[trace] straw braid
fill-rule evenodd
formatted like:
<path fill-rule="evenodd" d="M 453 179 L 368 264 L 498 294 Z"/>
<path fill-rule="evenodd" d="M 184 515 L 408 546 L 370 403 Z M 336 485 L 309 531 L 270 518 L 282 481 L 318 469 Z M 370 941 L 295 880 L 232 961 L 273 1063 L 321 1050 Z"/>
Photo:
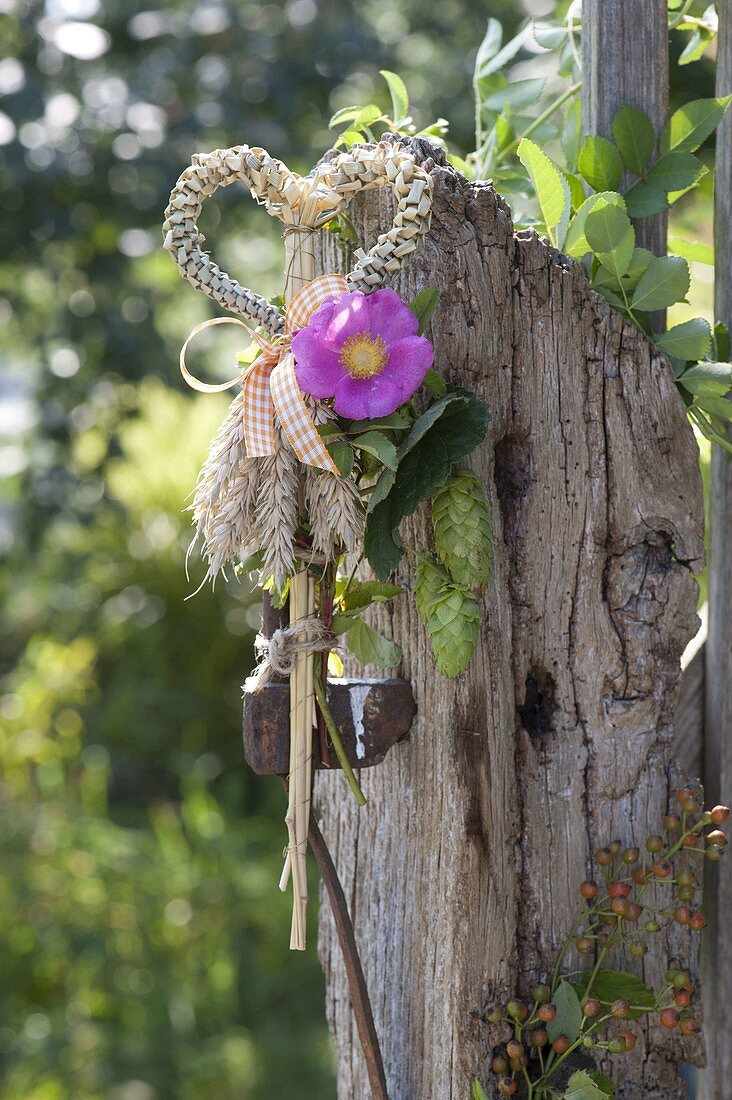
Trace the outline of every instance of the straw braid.
<path fill-rule="evenodd" d="M 355 147 L 331 162 L 322 164 L 307 177 L 298 176 L 262 149 L 241 146 L 194 155 L 191 166 L 183 172 L 171 194 L 164 221 L 164 245 L 184 277 L 230 312 L 246 317 L 275 335 L 284 328 L 284 317 L 277 308 L 221 270 L 202 247 L 205 239 L 197 226 L 204 200 L 221 187 L 240 180 L 271 215 L 279 217 L 288 226 L 320 227 L 338 213 L 358 191 L 386 184 L 391 185 L 398 201 L 393 225 L 367 254 L 359 254 L 358 264 L 346 278 L 351 287 L 369 292 L 388 281 L 408 255 L 414 251 L 429 228 L 432 190 L 430 176 L 401 144 L 381 143 Z"/>

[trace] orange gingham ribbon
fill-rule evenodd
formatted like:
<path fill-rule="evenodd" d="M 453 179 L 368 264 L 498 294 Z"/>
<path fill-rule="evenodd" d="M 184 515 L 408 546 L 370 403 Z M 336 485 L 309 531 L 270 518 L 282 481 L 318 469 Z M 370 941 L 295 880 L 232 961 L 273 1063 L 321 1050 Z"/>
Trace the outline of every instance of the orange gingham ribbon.
<path fill-rule="evenodd" d="M 250 333 L 261 349 L 261 353 L 244 375 L 242 380 L 245 446 L 248 457 L 264 457 L 274 454 L 277 448 L 274 421 L 275 413 L 292 448 L 301 462 L 337 473 L 339 472 L 314 424 L 297 381 L 295 370 L 295 360 L 290 348 L 292 336 L 307 325 L 312 315 L 327 298 L 347 292 L 349 287 L 342 275 L 322 275 L 308 283 L 295 295 L 285 314 L 285 334 L 272 338 L 257 332 Z M 250 331 L 245 323 L 233 317 L 222 317 L 203 322 L 194 328 L 182 347 L 180 355 L 180 369 L 187 383 L 200 392 L 220 392 L 236 384 L 238 378 L 219 384 L 202 383 L 189 373 L 185 362 L 185 353 L 190 342 L 200 331 L 215 324 L 230 323 L 238 324 Z"/>

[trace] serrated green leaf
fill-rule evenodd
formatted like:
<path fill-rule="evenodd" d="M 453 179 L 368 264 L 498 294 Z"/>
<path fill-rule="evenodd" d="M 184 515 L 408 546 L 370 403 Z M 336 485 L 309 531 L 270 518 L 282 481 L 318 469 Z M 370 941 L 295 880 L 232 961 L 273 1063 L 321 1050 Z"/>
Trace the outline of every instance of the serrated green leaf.
<path fill-rule="evenodd" d="M 491 572 L 493 555 L 491 519 L 483 486 L 475 474 L 467 470 L 460 470 L 453 474 L 448 480 L 432 497 L 432 519 L 437 556 L 445 567 L 453 580 L 471 589 L 475 589 L 488 582 Z"/>
<path fill-rule="evenodd" d="M 575 258 L 580 258 L 592 250 L 585 234 L 586 219 L 592 211 L 610 205 L 616 206 L 624 211 L 625 207 L 624 199 L 619 193 L 612 191 L 610 192 L 602 192 L 589 196 L 580 207 L 570 223 L 566 237 L 564 247 L 567 254 Z"/>
<path fill-rule="evenodd" d="M 704 54 L 710 43 L 714 41 L 715 34 L 705 28 L 696 27 L 689 36 L 687 43 L 679 57 L 678 62 L 679 65 L 686 65 L 699 60 Z"/>
<path fill-rule="evenodd" d="M 369 515 L 381 502 L 387 498 L 394 485 L 396 477 L 396 472 L 385 468 L 381 473 L 371 494 L 367 508 L 367 515 Z"/>
<path fill-rule="evenodd" d="M 529 174 L 537 195 L 542 215 L 551 242 L 556 248 L 561 248 L 564 242 L 571 212 L 571 199 L 568 185 L 562 174 L 537 145 L 525 137 L 518 146 L 517 155 Z"/>
<path fill-rule="evenodd" d="M 384 79 L 388 86 L 392 103 L 392 121 L 399 122 L 405 119 L 409 112 L 409 96 L 405 85 L 401 77 L 396 73 L 386 70 L 380 70 L 380 74 Z"/>
<path fill-rule="evenodd" d="M 716 396 L 704 396 L 702 397 L 697 397 L 694 402 L 695 406 L 702 409 L 712 416 L 724 421 L 732 422 L 732 402 L 727 398 Z"/>
<path fill-rule="evenodd" d="M 361 618 L 357 618 L 347 632 L 347 645 L 349 650 L 361 664 L 372 664 L 382 667 L 393 667 L 401 663 L 402 653 L 400 647 L 390 640 L 377 633 L 374 629 Z"/>
<path fill-rule="evenodd" d="M 346 433 L 353 436 L 362 434 L 370 430 L 387 431 L 400 431 L 411 426 L 412 422 L 409 416 L 403 413 L 397 412 L 387 416 L 369 420 L 350 421 L 345 429 Z"/>
<path fill-rule="evenodd" d="M 473 1080 L 472 1091 L 472 1100 L 489 1100 L 488 1095 L 480 1083 L 477 1078 Z"/>
<path fill-rule="evenodd" d="M 663 131 L 661 139 L 661 148 L 665 151 L 675 150 L 693 152 L 710 136 L 724 115 L 732 96 L 719 98 L 699 99 L 685 104 L 672 115 Z"/>
<path fill-rule="evenodd" d="M 628 292 L 634 290 L 641 277 L 655 256 L 648 250 L 636 247 L 633 252 L 629 266 L 620 279 L 616 277 L 607 269 L 600 266 L 593 273 L 591 281 L 592 288 L 599 291 L 602 287 L 619 290 L 621 286 Z"/>
<path fill-rule="evenodd" d="M 565 172 L 564 175 L 569 187 L 572 211 L 578 211 L 584 203 L 587 197 L 585 191 L 583 183 L 580 177 L 570 172 Z M 565 240 L 565 249 L 566 247 L 566 238 Z"/>
<path fill-rule="evenodd" d="M 601 969 L 592 980 L 591 994 L 605 1005 L 609 1005 L 617 999 L 626 999 L 632 1007 L 630 1018 L 638 1018 L 652 1009 L 655 1002 L 655 993 L 645 985 L 641 979 L 632 973 L 610 969 Z M 580 982 L 576 984 L 575 991 L 581 996 L 585 994 L 592 972 L 588 970 L 582 973 Z"/>
<path fill-rule="evenodd" d="M 398 528 L 400 520 L 397 510 L 392 508 L 389 496 L 376 504 L 369 512 L 367 508 L 367 519 L 364 538 L 364 553 L 379 580 L 385 580 L 398 566 L 404 551 Z"/>
<path fill-rule="evenodd" d="M 680 238 L 671 237 L 668 241 L 668 249 L 669 253 L 683 257 L 688 260 L 713 266 L 715 261 L 714 256 L 714 247 L 704 242 L 695 241 L 691 242 Z"/>
<path fill-rule="evenodd" d="M 649 164 L 655 145 L 656 138 L 652 122 L 645 113 L 624 102 L 615 114 L 612 126 L 614 139 L 627 169 L 637 175 L 641 175 Z"/>
<path fill-rule="evenodd" d="M 376 431 L 370 431 L 353 439 L 353 447 L 375 456 L 387 469 L 396 470 L 397 466 L 397 451 L 395 445 L 381 433 Z"/>
<path fill-rule="evenodd" d="M 583 1013 L 577 993 L 570 983 L 562 980 L 552 998 L 552 1002 L 557 1009 L 556 1016 L 547 1025 L 547 1031 L 551 1042 L 562 1034 L 572 1042 L 579 1036 L 583 1017 Z"/>
<path fill-rule="evenodd" d="M 578 169 L 580 173 L 595 191 L 615 191 L 619 186 L 622 174 L 622 159 L 616 147 L 607 139 L 596 135 L 589 135 L 585 139 L 580 151 L 578 159 Z"/>
<path fill-rule="evenodd" d="M 465 403 L 465 399 L 460 392 L 452 390 L 436 401 L 415 421 L 409 434 L 400 446 L 398 453 L 400 459 L 416 446 L 426 433 L 446 412 L 449 406 L 456 403 Z"/>
<path fill-rule="evenodd" d="M 418 333 L 423 334 L 439 302 L 440 292 L 438 288 L 434 287 L 422 289 L 409 304 L 410 310 L 414 313 L 418 320 L 419 324 Z"/>
<path fill-rule="evenodd" d="M 624 210 L 618 206 L 607 204 L 590 211 L 585 221 L 585 237 L 601 263 L 619 279 L 628 270 L 635 246 L 635 233 L 628 217 Z"/>
<path fill-rule="evenodd" d="M 664 333 L 656 337 L 655 341 L 658 347 L 669 356 L 686 361 L 703 359 L 710 349 L 711 341 L 711 327 L 705 319 L 698 317 L 675 326 Z"/>
<path fill-rule="evenodd" d="M 700 363 L 688 369 L 679 377 L 678 382 L 686 388 L 688 392 L 701 397 L 725 397 L 732 385 L 732 365 L 725 362 L 718 362 L 714 363 Z"/>
<path fill-rule="evenodd" d="M 614 1100 L 616 1094 L 614 1085 L 600 1070 L 587 1070 L 588 1075 L 592 1080 L 600 1089 L 604 1096 Z"/>
<path fill-rule="evenodd" d="M 489 17 L 485 36 L 477 52 L 474 74 L 474 82 L 480 87 L 481 81 L 493 74 L 500 72 L 506 65 L 520 50 L 529 30 L 528 24 L 501 48 L 503 36 L 503 30 L 499 20 Z"/>
<path fill-rule="evenodd" d="M 340 134 L 336 143 L 336 148 L 342 145 L 346 148 L 350 148 L 354 145 L 362 142 L 364 138 L 364 134 L 358 130 L 349 129 L 344 131 Z"/>
<path fill-rule="evenodd" d="M 565 1100 L 606 1100 L 608 1094 L 599 1087 L 586 1070 L 579 1070 L 572 1074 L 567 1084 L 564 1094 Z"/>
<path fill-rule="evenodd" d="M 628 214 L 634 218 L 642 218 L 662 212 L 668 207 L 669 201 L 666 192 L 658 185 L 641 181 L 624 194 Z"/>
<path fill-rule="evenodd" d="M 666 193 L 689 188 L 707 171 L 701 161 L 692 153 L 680 151 L 674 151 L 666 154 L 657 161 L 647 174 L 646 181 L 659 187 Z"/>
<path fill-rule="evenodd" d="M 665 308 L 683 299 L 688 291 L 690 283 L 690 275 L 687 261 L 681 257 L 655 257 L 640 280 L 632 297 L 632 306 L 634 310 L 652 311 Z"/>
<path fill-rule="evenodd" d="M 337 439 L 325 445 L 328 451 L 336 465 L 342 477 L 348 477 L 353 469 L 354 459 L 354 453 L 352 447 L 343 440 Z"/>

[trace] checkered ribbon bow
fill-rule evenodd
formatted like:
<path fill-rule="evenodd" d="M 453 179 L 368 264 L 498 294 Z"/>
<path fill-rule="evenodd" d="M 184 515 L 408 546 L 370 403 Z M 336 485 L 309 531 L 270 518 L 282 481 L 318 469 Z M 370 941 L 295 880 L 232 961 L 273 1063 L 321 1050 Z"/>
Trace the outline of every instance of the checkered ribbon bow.
<path fill-rule="evenodd" d="M 339 473 L 316 428 L 299 387 L 295 372 L 295 360 L 290 348 L 292 336 L 307 325 L 313 313 L 328 298 L 348 291 L 348 285 L 342 275 L 322 275 L 308 283 L 295 295 L 285 314 L 285 334 L 271 338 L 258 332 L 250 333 L 262 351 L 243 377 L 244 432 L 247 457 L 263 457 L 274 454 L 277 448 L 274 420 L 275 413 L 288 441 L 302 463 Z M 221 392 L 238 383 L 239 377 L 220 384 L 203 383 L 190 374 L 185 362 L 185 353 L 190 342 L 203 329 L 221 323 L 236 323 L 250 331 L 244 323 L 233 317 L 222 317 L 203 322 L 192 331 L 181 349 L 180 366 L 184 378 L 191 387 L 201 392 Z"/>

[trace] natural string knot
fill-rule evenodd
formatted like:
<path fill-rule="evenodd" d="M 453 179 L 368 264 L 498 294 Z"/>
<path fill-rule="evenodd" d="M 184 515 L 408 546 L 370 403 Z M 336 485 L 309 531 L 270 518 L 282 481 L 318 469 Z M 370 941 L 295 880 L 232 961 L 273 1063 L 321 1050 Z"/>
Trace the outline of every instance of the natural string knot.
<path fill-rule="evenodd" d="M 300 619 L 285 627 L 275 630 L 271 638 L 267 638 L 260 634 L 256 635 L 255 646 L 258 662 L 253 672 L 245 681 L 244 692 L 250 694 L 260 692 L 275 676 L 288 677 L 294 670 L 297 659 L 301 656 L 334 650 L 334 643 L 322 621 L 315 616 Z"/>

